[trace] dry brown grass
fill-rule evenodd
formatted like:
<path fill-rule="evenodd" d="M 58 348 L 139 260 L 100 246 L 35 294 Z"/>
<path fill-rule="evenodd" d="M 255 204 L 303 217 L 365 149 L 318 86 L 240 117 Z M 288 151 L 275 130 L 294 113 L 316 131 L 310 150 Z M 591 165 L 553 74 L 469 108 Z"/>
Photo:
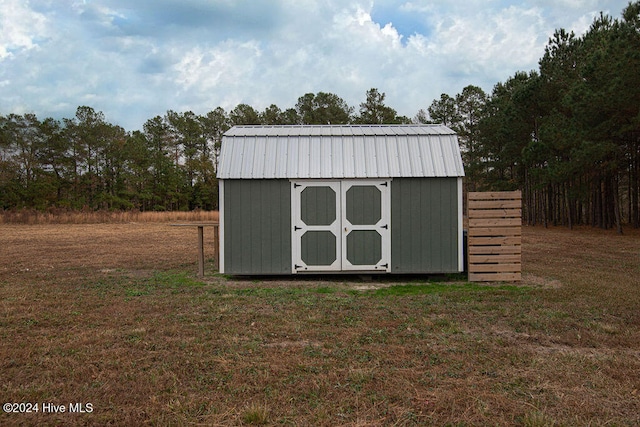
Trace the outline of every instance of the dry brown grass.
<path fill-rule="evenodd" d="M 30 209 L 8 211 L 0 211 L 0 224 L 25 224 L 29 225 L 42 224 L 92 224 L 115 223 L 144 222 L 199 221 L 218 222 L 218 211 L 204 211 L 200 210 L 192 211 L 146 212 L 133 211 L 83 210 L 79 211 L 75 210 L 53 209 L 44 212 Z"/>
<path fill-rule="evenodd" d="M 203 281 L 196 280 L 196 231 L 161 222 L 112 224 L 40 225 L 0 225 L 0 398 L 5 402 L 93 403 L 94 411 L 88 414 L 0 414 L 0 425 L 352 425 L 510 425 L 535 426 L 568 425 L 639 425 L 640 417 L 640 232 L 630 232 L 623 236 L 597 230 L 524 228 L 523 263 L 525 281 L 517 286 L 471 285 L 462 282 L 432 283 L 419 278 L 387 278 L 364 283 L 350 277 L 233 279 L 209 273 Z"/>

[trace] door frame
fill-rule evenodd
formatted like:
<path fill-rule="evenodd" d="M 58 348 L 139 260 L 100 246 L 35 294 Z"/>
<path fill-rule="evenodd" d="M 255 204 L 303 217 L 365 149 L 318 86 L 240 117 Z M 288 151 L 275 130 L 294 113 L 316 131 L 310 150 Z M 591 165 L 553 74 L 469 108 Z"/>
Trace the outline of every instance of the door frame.
<path fill-rule="evenodd" d="M 292 257 L 291 268 L 292 274 L 322 272 L 391 272 L 391 178 L 364 178 L 362 179 L 290 179 L 291 185 L 291 221 L 292 225 L 291 238 Z M 301 220 L 301 193 L 307 186 L 330 187 L 336 192 L 336 220 L 330 226 L 311 226 L 304 224 Z M 374 225 L 351 225 L 346 218 L 346 191 L 354 185 L 376 186 L 381 192 L 381 219 Z M 331 231 L 336 237 L 336 261 L 329 266 L 307 266 L 302 260 L 302 250 L 301 239 L 304 232 L 313 230 Z M 381 261 L 374 265 L 352 265 L 347 258 L 347 237 L 350 231 L 357 230 L 372 230 L 374 228 L 381 236 Z"/>
<path fill-rule="evenodd" d="M 341 217 L 342 265 L 342 271 L 372 271 L 391 272 L 391 259 L 390 255 L 391 245 L 391 200 L 390 196 L 391 188 L 391 179 L 350 179 L 341 181 Z M 346 199 L 349 188 L 360 185 L 363 186 L 374 186 L 381 192 L 381 216 L 376 224 L 360 225 L 355 225 L 350 223 L 347 218 L 347 206 Z M 378 232 L 381 237 L 381 258 L 378 263 L 369 265 L 355 265 L 350 262 L 347 257 L 347 238 L 350 232 L 355 230 L 372 230 Z"/>
<path fill-rule="evenodd" d="M 291 199 L 292 247 L 292 273 L 296 274 L 300 272 L 328 272 L 341 270 L 342 259 L 340 239 L 341 234 L 340 203 L 340 194 L 341 188 L 339 180 L 291 180 Z M 335 219 L 333 223 L 329 225 L 306 225 L 301 219 L 301 194 L 305 187 L 329 187 L 333 189 L 336 194 L 336 206 Z M 302 260 L 302 250 L 301 239 L 303 234 L 308 231 L 330 231 L 336 236 L 336 259 L 331 265 L 321 266 L 314 266 L 310 269 Z"/>

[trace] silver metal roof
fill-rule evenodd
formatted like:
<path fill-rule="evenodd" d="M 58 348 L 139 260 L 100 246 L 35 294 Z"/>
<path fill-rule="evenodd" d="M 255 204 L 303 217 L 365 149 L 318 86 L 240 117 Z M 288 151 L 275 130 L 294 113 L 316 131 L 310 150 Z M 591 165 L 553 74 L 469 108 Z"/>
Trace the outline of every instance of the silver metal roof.
<path fill-rule="evenodd" d="M 326 178 L 378 178 L 401 177 L 462 177 L 464 173 L 460 150 L 455 132 L 443 125 L 305 125 L 301 126 L 236 126 L 224 134 L 219 162 L 218 178 L 223 179 Z"/>

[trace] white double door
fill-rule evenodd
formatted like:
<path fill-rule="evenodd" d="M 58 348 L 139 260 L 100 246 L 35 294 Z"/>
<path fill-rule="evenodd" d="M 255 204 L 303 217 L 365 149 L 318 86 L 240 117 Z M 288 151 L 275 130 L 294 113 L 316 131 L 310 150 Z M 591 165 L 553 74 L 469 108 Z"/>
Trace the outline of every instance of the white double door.
<path fill-rule="evenodd" d="M 390 180 L 360 180 L 323 181 L 317 180 L 291 180 L 292 202 L 292 273 L 334 271 L 373 271 L 386 272 L 390 271 Z"/>

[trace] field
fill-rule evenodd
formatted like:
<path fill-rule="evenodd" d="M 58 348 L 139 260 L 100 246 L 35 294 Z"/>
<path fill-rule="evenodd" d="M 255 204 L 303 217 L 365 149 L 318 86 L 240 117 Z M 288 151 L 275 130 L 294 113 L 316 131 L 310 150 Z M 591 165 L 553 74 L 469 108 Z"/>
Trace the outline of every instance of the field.
<path fill-rule="evenodd" d="M 629 229 L 623 237 L 609 231 L 523 228 L 523 281 L 518 284 L 469 284 L 460 277 L 407 277 L 361 280 L 356 277 L 258 278 L 230 278 L 213 273 L 210 260 L 205 278 L 196 279 L 196 230 L 161 222 L 115 222 L 107 224 L 0 224 L 0 398 L 3 402 L 38 403 L 38 413 L 0 413 L 0 425 L 311 425 L 328 426 L 411 425 L 640 426 L 640 233 Z"/>

